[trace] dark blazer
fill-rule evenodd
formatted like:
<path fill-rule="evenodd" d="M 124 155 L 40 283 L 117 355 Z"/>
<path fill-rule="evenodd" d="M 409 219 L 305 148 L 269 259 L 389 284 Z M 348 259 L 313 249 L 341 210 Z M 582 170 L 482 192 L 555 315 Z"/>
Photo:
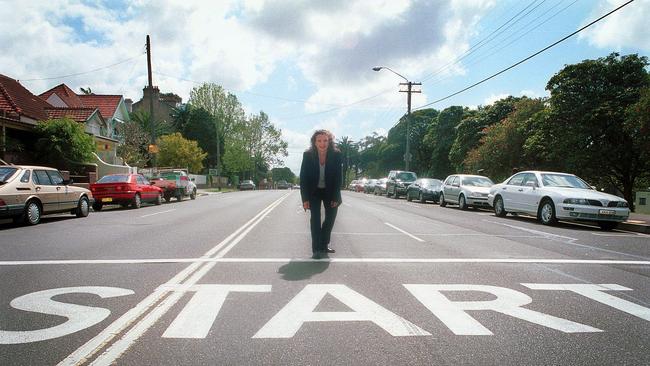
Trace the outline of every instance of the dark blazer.
<path fill-rule="evenodd" d="M 328 150 L 326 159 L 325 170 L 325 198 L 326 202 L 331 201 L 335 201 L 341 204 L 342 202 L 341 194 L 342 174 L 342 154 L 337 151 Z M 310 201 L 310 199 L 314 194 L 318 188 L 318 184 L 320 171 L 318 155 L 317 151 L 312 152 L 308 150 L 304 152 L 300 172 L 300 185 L 302 202 Z"/>

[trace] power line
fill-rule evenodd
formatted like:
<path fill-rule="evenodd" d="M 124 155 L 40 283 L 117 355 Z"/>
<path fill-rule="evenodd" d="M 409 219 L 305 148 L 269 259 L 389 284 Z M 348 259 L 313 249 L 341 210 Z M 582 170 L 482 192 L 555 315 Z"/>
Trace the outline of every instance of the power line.
<path fill-rule="evenodd" d="M 606 14 L 568 35 L 541 50 L 498 72 L 461 90 L 444 97 L 423 105 L 414 109 L 418 110 L 431 105 L 450 98 L 461 93 L 466 91 L 487 81 L 519 65 L 526 61 L 551 48 L 589 27 L 605 18 L 624 7 L 633 2 L 635 0 L 631 0 L 618 7 Z"/>
<path fill-rule="evenodd" d="M 62 79 L 71 77 L 78 76 L 91 73 L 116 66 L 130 61 L 142 56 L 145 52 L 143 52 L 133 57 L 116 62 L 116 63 L 104 66 L 94 69 L 82 72 L 71 74 L 59 76 L 49 77 L 43 78 L 21 79 L 21 81 L 40 81 L 47 80 Z"/>

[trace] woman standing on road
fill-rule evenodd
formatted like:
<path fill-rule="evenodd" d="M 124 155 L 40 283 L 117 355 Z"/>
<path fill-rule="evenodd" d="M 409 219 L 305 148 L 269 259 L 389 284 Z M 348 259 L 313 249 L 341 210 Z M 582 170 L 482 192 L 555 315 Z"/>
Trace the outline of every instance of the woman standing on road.
<path fill-rule="evenodd" d="M 338 207 L 342 202 L 340 187 L 342 183 L 342 160 L 340 151 L 335 147 L 333 134 L 326 130 L 316 130 L 311 138 L 311 146 L 303 155 L 300 173 L 300 185 L 303 208 L 312 212 L 310 220 L 313 258 L 318 259 L 336 251 L 329 246 L 331 233 L 337 213 Z M 321 225 L 321 202 L 325 207 L 325 218 Z"/>

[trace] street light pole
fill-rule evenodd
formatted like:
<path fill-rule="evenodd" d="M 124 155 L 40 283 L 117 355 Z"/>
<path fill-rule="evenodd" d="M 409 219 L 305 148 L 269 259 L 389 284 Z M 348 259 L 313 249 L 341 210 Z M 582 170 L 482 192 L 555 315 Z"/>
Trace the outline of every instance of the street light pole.
<path fill-rule="evenodd" d="M 374 67 L 372 71 L 379 71 L 383 69 L 386 69 L 405 80 L 407 82 L 398 84 L 401 85 L 406 85 L 408 90 L 400 90 L 400 92 L 407 92 L 407 112 L 406 119 L 407 123 L 406 134 L 406 151 L 404 155 L 405 165 L 405 170 L 409 171 L 411 157 L 410 148 L 410 125 L 411 103 L 411 93 L 421 93 L 421 90 L 413 90 L 412 86 L 415 85 L 419 86 L 422 83 L 415 83 L 410 81 L 405 77 L 397 72 L 388 67 L 383 66 L 381 67 Z"/>

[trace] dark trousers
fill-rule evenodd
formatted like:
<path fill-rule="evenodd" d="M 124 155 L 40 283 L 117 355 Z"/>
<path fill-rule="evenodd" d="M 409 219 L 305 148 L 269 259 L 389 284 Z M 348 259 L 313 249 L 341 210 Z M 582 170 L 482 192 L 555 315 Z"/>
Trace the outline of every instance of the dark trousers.
<path fill-rule="evenodd" d="M 310 207 L 311 217 L 310 221 L 312 244 L 312 250 L 314 253 L 319 252 L 324 252 L 327 250 L 330 239 L 331 233 L 337 213 L 338 208 L 331 208 L 331 201 L 325 201 L 325 189 L 318 189 L 310 199 Z M 324 205 L 325 211 L 325 219 L 321 222 L 321 204 Z"/>

